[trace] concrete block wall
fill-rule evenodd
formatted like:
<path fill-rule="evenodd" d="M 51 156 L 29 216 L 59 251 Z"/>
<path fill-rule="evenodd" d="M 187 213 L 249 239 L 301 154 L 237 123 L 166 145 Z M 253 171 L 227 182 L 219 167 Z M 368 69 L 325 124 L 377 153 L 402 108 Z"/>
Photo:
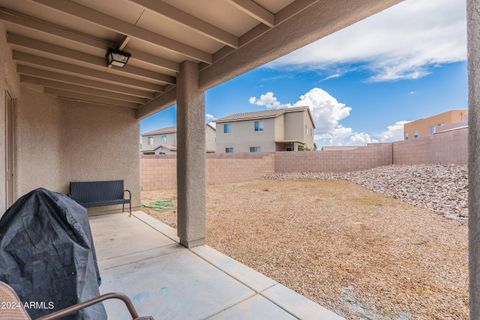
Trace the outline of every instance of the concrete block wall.
<path fill-rule="evenodd" d="M 381 166 L 396 164 L 400 165 L 417 164 L 466 164 L 468 156 L 467 144 L 468 128 L 461 128 L 435 134 L 434 136 L 413 141 L 402 141 L 393 143 L 377 143 L 346 150 L 328 150 L 313 152 L 290 152 L 256 153 L 207 154 L 207 184 L 217 184 L 247 181 L 261 178 L 267 174 L 275 172 L 343 172 L 369 169 Z M 142 190 L 147 191 L 176 187 L 176 155 L 165 155 L 163 156 L 143 156 L 141 160 L 141 176 Z"/>
<path fill-rule="evenodd" d="M 216 184 L 240 182 L 258 179 L 267 174 L 274 172 L 274 154 L 270 153 L 246 154 L 241 153 L 239 154 L 208 154 L 206 164 L 206 183 L 212 185 Z M 157 190 L 176 187 L 176 155 L 165 155 L 163 156 L 143 156 L 141 160 L 141 174 L 142 190 L 145 191 Z"/>
<path fill-rule="evenodd" d="M 412 141 L 402 141 L 393 143 L 393 163 L 398 165 L 419 164 L 467 164 L 468 158 L 468 128 L 459 128 L 440 132 L 431 137 L 427 137 Z"/>
<path fill-rule="evenodd" d="M 275 155 L 275 172 L 343 172 L 348 171 L 363 170 L 380 166 L 392 164 L 392 143 L 379 143 L 377 144 L 370 144 L 365 147 L 359 147 L 354 149 L 344 150 L 327 150 L 315 152 L 277 152 Z"/>

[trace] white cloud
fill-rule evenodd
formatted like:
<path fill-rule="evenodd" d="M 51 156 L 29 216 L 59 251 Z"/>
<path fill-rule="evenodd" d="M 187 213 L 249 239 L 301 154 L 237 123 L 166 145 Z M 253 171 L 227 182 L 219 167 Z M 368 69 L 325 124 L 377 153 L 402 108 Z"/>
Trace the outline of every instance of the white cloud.
<path fill-rule="evenodd" d="M 402 140 L 404 139 L 403 134 L 404 136 L 404 124 L 408 123 L 410 121 L 399 121 L 394 124 L 387 127 L 387 130 L 383 131 L 380 135 L 379 140 L 382 142 L 390 142 Z"/>
<path fill-rule="evenodd" d="M 430 73 L 432 67 L 441 64 L 456 62 L 466 60 L 466 9 L 464 0 L 407 0 L 395 6 L 313 43 L 271 63 L 270 66 L 290 66 L 302 68 L 327 69 L 344 65 L 348 70 L 348 65 L 355 65 L 359 64 L 373 72 L 372 81 L 388 81 L 402 79 L 417 79 Z"/>
<path fill-rule="evenodd" d="M 206 112 L 205 119 L 206 117 L 206 121 L 211 121 L 216 120 L 216 117 L 211 114 L 207 113 Z"/>
<path fill-rule="evenodd" d="M 276 97 L 274 96 L 273 92 L 268 92 L 266 93 L 261 95 L 260 98 L 253 97 L 253 96 L 249 98 L 249 103 L 254 104 L 260 106 L 264 106 L 270 109 L 276 109 L 288 107 L 290 105 L 285 105 L 280 103 Z"/>
<path fill-rule="evenodd" d="M 325 134 L 330 132 L 339 127 L 339 122 L 349 116 L 352 109 L 339 101 L 324 90 L 319 88 L 313 88 L 308 92 L 301 96 L 300 99 L 292 106 L 307 106 L 309 107 L 316 126 L 317 127 L 316 132 L 320 134 Z"/>
<path fill-rule="evenodd" d="M 340 122 L 349 116 L 352 109 L 339 101 L 324 90 L 320 88 L 313 88 L 308 92 L 301 96 L 299 100 L 293 104 L 289 103 L 285 104 L 281 103 L 275 96 L 273 92 L 268 92 L 260 96 L 260 98 L 250 97 L 249 103 L 272 108 L 308 106 L 312 115 L 316 127 L 314 136 L 317 146 L 334 145 L 353 145 L 358 146 L 376 142 L 388 142 L 403 139 L 403 125 L 408 121 L 400 121 L 390 126 L 378 135 L 372 136 L 368 133 L 362 132 L 356 132 L 351 128 L 343 126 Z"/>

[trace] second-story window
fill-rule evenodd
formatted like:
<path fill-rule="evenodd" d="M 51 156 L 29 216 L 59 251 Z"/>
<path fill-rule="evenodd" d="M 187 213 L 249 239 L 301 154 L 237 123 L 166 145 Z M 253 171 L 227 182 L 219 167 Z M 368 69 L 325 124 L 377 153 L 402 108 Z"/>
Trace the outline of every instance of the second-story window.
<path fill-rule="evenodd" d="M 167 141 L 167 136 L 166 135 L 162 135 L 161 137 L 161 141 L 162 143 L 166 143 Z"/>
<path fill-rule="evenodd" d="M 153 145 L 154 141 L 153 137 L 148 137 L 148 143 L 149 145 Z"/>
<path fill-rule="evenodd" d="M 409 135 L 407 131 L 405 134 L 405 140 L 408 140 L 409 139 Z"/>
<path fill-rule="evenodd" d="M 254 130 L 257 131 L 264 131 L 264 122 L 260 120 L 254 122 Z"/>
<path fill-rule="evenodd" d="M 225 153 L 233 153 L 234 152 L 234 148 L 232 147 L 226 147 L 225 149 Z"/>
<path fill-rule="evenodd" d="M 232 124 L 230 123 L 225 123 L 224 126 L 224 133 L 232 133 Z"/>
<path fill-rule="evenodd" d="M 418 129 L 416 129 L 414 133 L 414 138 L 415 140 L 418 139 Z"/>
<path fill-rule="evenodd" d="M 259 146 L 253 146 L 255 147 L 250 147 L 250 152 L 261 152 L 261 147 Z"/>

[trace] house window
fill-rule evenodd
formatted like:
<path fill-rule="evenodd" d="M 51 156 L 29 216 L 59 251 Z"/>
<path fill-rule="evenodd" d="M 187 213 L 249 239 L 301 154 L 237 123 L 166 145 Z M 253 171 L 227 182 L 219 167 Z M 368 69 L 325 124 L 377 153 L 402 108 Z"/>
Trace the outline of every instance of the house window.
<path fill-rule="evenodd" d="M 230 123 L 225 123 L 224 126 L 224 133 L 232 133 L 232 124 Z"/>
<path fill-rule="evenodd" d="M 308 134 L 308 127 L 305 123 L 305 134 Z"/>
<path fill-rule="evenodd" d="M 154 141 L 154 138 L 152 137 L 148 137 L 148 143 L 149 145 L 153 145 Z"/>
<path fill-rule="evenodd" d="M 409 135 L 407 131 L 405 134 L 405 140 L 408 140 L 409 139 Z"/>
<path fill-rule="evenodd" d="M 233 153 L 234 152 L 234 148 L 232 147 L 226 147 L 225 149 L 225 153 Z"/>
<path fill-rule="evenodd" d="M 444 125 L 443 121 L 442 123 L 439 123 L 438 126 L 444 126 Z"/>
<path fill-rule="evenodd" d="M 161 141 L 162 143 L 166 143 L 167 141 L 167 136 L 166 135 L 162 135 L 161 137 Z"/>
<path fill-rule="evenodd" d="M 418 138 L 418 129 L 416 129 L 414 133 L 414 139 L 417 140 Z"/>
<path fill-rule="evenodd" d="M 264 131 L 264 122 L 262 121 L 255 121 L 254 124 L 254 130 L 257 131 Z"/>
<path fill-rule="evenodd" d="M 430 135 L 434 135 L 436 131 L 436 127 L 435 126 L 431 126 L 430 131 Z"/>
<path fill-rule="evenodd" d="M 261 147 L 259 146 L 253 146 L 255 147 L 250 147 L 250 152 L 261 152 Z"/>

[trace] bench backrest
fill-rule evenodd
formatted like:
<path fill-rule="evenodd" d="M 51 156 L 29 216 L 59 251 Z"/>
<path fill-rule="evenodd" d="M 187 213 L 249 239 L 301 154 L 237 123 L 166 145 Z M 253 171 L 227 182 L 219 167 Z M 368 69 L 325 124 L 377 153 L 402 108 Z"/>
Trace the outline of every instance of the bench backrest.
<path fill-rule="evenodd" d="M 108 200 L 114 200 L 123 199 L 124 195 L 124 180 L 117 180 L 113 181 L 103 181 L 81 182 L 70 182 L 70 197 L 74 200 L 80 203 L 86 203 L 103 201 Z"/>

